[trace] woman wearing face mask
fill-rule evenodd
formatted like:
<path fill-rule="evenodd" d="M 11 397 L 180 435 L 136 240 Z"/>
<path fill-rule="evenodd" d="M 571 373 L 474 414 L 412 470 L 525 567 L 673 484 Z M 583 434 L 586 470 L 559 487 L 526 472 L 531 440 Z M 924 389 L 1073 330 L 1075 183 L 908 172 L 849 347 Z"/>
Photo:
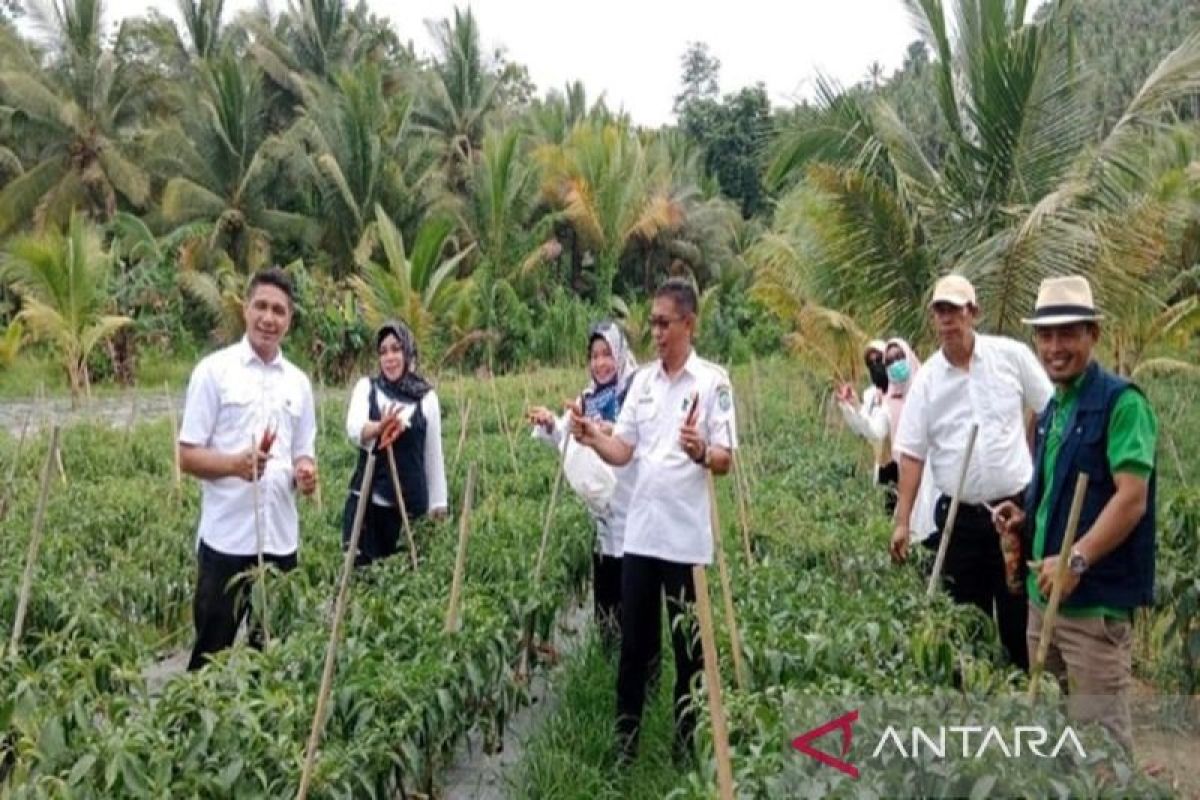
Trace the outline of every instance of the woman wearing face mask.
<path fill-rule="evenodd" d="M 346 431 L 351 441 L 360 449 L 343 516 L 342 547 L 348 545 L 368 452 L 372 448 L 378 453 L 355 564 L 361 566 L 396 553 L 402 524 L 387 456 L 380 448 L 392 447 L 405 508 L 411 521 L 426 515 L 443 520 L 448 513 L 448 497 L 442 449 L 440 405 L 436 393 L 418 371 L 418 357 L 412 334 L 402 322 L 388 321 L 376 333 L 379 373 L 374 378 L 364 377 L 354 386 L 347 414 Z"/>
<path fill-rule="evenodd" d="M 591 508 L 597 529 L 596 547 L 593 555 L 594 613 L 605 645 L 614 646 L 620 631 L 621 607 L 621 571 L 625 521 L 635 478 L 635 461 L 621 468 L 602 467 L 615 473 L 616 487 L 603 510 Z M 610 432 L 623 403 L 637 363 L 620 328 L 613 322 L 601 322 L 590 329 L 588 342 L 589 382 L 578 400 L 584 416 L 600 420 Z M 566 413 L 556 417 L 547 407 L 530 408 L 527 417 L 534 426 L 533 436 L 559 449 L 570 428 Z"/>

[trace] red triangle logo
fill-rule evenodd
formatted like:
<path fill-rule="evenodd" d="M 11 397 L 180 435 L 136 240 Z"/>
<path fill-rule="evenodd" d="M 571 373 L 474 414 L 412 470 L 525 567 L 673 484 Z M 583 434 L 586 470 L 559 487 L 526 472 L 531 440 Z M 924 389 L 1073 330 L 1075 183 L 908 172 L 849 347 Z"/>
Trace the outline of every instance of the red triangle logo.
<path fill-rule="evenodd" d="M 850 749 L 853 735 L 852 726 L 859 718 L 859 710 L 853 710 L 805 733 L 792 740 L 791 744 L 793 748 L 824 764 L 834 768 L 855 779 L 859 778 L 859 771 L 855 766 L 844 760 Z M 841 730 L 842 738 L 841 757 L 836 757 L 813 747 L 812 742 L 835 730 Z"/>

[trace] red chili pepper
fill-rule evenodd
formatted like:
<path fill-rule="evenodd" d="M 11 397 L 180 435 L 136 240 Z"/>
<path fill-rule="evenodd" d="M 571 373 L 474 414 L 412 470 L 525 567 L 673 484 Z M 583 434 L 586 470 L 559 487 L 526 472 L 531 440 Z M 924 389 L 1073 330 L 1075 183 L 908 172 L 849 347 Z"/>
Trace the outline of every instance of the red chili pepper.
<path fill-rule="evenodd" d="M 691 400 L 691 404 L 686 419 L 686 426 L 690 427 L 696 424 L 698 413 L 698 405 L 699 395 L 698 391 L 694 391 Z"/>
<path fill-rule="evenodd" d="M 269 453 L 277 436 L 277 427 L 268 427 L 263 433 L 258 450 L 263 453 Z"/>

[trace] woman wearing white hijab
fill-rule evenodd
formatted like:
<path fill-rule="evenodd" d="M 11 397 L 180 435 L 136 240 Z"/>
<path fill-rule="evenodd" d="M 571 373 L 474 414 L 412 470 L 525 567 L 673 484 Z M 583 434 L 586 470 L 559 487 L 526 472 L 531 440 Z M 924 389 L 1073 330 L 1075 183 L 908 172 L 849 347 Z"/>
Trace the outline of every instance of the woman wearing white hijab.
<path fill-rule="evenodd" d="M 636 476 L 636 460 L 624 467 L 614 468 L 600 461 L 590 449 L 576 447 L 567 457 L 568 479 L 578 491 L 580 487 L 571 471 L 576 463 L 581 471 L 611 473 L 611 495 L 605 490 L 600 497 L 581 494 L 589 507 L 597 528 L 596 547 L 593 556 L 594 600 L 595 617 L 606 645 L 615 646 L 620 630 L 621 608 L 621 575 L 625 521 Z M 592 326 L 588 337 L 589 382 L 578 400 L 584 416 L 601 420 L 610 430 L 618 415 L 637 365 L 624 334 L 615 323 L 605 321 Z M 567 414 L 557 417 L 546 407 L 536 407 L 529 410 L 528 418 L 534 425 L 533 435 L 557 448 L 570 429 Z M 573 461 L 574 455 L 588 463 Z"/>

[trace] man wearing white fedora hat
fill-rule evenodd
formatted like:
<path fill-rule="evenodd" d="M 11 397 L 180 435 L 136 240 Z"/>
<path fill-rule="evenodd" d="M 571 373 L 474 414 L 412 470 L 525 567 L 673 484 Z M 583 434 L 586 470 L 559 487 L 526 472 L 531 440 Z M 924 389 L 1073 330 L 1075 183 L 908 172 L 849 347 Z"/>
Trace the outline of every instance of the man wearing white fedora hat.
<path fill-rule="evenodd" d="M 1155 563 L 1156 419 L 1147 399 L 1136 386 L 1102 368 L 1092 357 L 1101 329 L 1087 279 L 1073 276 L 1043 280 L 1033 316 L 1023 321 L 1033 327 L 1038 354 L 1056 388 L 1054 398 L 1039 417 L 1035 442 L 1034 475 L 1021 508 L 1015 503 L 1000 504 L 994 515 L 998 532 L 1021 536 L 1024 555 L 1033 559 L 1025 584 L 1029 600 L 1028 646 L 1031 653 L 1039 646 L 1045 605 L 1054 582 L 1076 479 L 1081 472 L 1089 477 L 1075 544 L 1070 552 L 1058 621 L 1053 631 L 1046 666 L 1070 691 L 1069 710 L 1074 718 L 1103 723 L 1126 748 L 1132 749 L 1132 729 L 1127 694 L 1131 679 L 1132 611 L 1152 602 Z"/>
<path fill-rule="evenodd" d="M 997 622 L 1000 639 L 1011 662 L 1027 670 L 1025 599 L 1011 594 L 1006 585 L 1004 563 L 988 507 L 1022 495 L 1033 471 L 1029 441 L 1034 415 L 1045 407 L 1054 389 L 1029 347 L 1010 338 L 980 334 L 974 330 L 980 313 L 973 286 L 964 276 L 947 275 L 937 282 L 929 307 L 941 346 L 918 372 L 909 389 L 892 447 L 900 461 L 900 483 L 890 552 L 896 561 L 905 559 L 911 536 L 909 520 L 927 464 L 938 495 L 933 514 L 938 530 L 945 526 L 953 492 L 957 487 L 972 424 L 980 426 L 943 567 L 946 588 L 956 602 L 974 605 Z"/>

